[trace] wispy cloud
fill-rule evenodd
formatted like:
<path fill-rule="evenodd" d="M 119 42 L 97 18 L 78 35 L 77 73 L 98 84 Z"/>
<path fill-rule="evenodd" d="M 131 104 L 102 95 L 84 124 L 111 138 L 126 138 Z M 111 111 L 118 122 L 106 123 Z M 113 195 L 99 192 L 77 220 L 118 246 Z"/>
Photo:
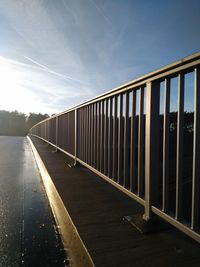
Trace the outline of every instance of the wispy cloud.
<path fill-rule="evenodd" d="M 57 72 L 53 70 L 48 67 L 43 65 L 32 59 L 30 57 L 24 56 L 24 58 L 25 58 L 36 65 L 42 68 L 40 69 L 44 71 L 45 71 L 51 74 L 53 74 L 57 76 L 62 78 L 67 81 L 70 80 L 80 83 L 84 84 L 83 82 L 79 80 L 69 76 L 67 76 L 63 74 Z"/>
<path fill-rule="evenodd" d="M 90 1 L 95 7 L 98 11 L 99 13 L 105 20 L 107 22 L 112 26 L 113 26 L 113 24 L 109 18 L 108 17 L 107 15 L 106 17 L 104 10 L 99 6 L 101 5 L 99 5 L 94 1 L 96 0 L 90 0 Z"/>
<path fill-rule="evenodd" d="M 6 76 L 13 82 L 5 84 L 6 77 L 4 77 L 3 83 L 0 87 L 7 91 L 5 92 L 1 92 L 0 106 L 1 108 L 5 106 L 6 102 L 9 109 L 12 103 L 13 109 L 19 109 L 20 111 L 29 112 L 26 110 L 37 112 L 38 106 L 39 104 L 41 106 L 41 110 L 45 110 L 49 113 L 61 112 L 63 109 L 79 103 L 81 98 L 85 100 L 92 96 L 92 88 L 86 85 L 79 83 L 79 87 L 77 89 L 77 83 L 70 79 L 63 79 L 63 77 L 59 75 L 52 74 L 46 67 L 41 64 L 37 62 L 39 64 L 28 64 L 5 58 L 0 56 L 0 74 L 6 73 Z M 15 96 L 15 101 L 10 101 L 9 95 Z"/>

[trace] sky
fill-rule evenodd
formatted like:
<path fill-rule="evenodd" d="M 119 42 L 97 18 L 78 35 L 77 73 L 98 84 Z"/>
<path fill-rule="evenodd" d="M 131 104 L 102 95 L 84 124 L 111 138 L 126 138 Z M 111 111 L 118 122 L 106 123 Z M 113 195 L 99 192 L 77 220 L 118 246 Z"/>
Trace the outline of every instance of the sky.
<path fill-rule="evenodd" d="M 57 0 L 0 0 L 0 109 L 15 110 L 26 113 L 32 112 L 53 114 L 64 110 L 156 69 L 200 50 L 200 33 L 199 29 L 200 21 L 199 11 L 200 7 L 200 0 L 156 0 Z"/>

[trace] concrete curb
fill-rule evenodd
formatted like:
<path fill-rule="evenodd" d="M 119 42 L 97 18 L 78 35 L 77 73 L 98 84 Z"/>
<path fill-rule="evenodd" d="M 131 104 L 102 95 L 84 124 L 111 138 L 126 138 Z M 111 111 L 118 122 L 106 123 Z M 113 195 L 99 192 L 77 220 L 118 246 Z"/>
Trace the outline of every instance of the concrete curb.
<path fill-rule="evenodd" d="M 59 233 L 61 237 L 64 247 L 67 252 L 69 258 L 70 264 L 74 267 L 93 267 L 95 266 L 91 257 L 80 236 L 60 196 L 46 168 L 44 164 L 31 139 L 27 135 L 27 138 L 31 146 L 39 171 L 41 175 L 42 179 L 49 201 L 50 205 L 52 209 L 55 220 L 57 224 Z"/>

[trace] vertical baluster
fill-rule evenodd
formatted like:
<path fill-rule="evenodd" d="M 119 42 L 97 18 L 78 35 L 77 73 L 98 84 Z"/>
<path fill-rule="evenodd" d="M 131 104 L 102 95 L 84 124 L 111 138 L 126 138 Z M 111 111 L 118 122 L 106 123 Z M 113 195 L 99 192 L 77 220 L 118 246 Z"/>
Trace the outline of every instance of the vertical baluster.
<path fill-rule="evenodd" d="M 101 112 L 100 102 L 97 102 L 97 170 L 101 169 L 100 168 L 100 110 Z"/>
<path fill-rule="evenodd" d="M 67 123 L 66 124 L 67 130 L 66 145 L 66 151 L 69 151 L 69 113 L 67 113 L 65 114 Z"/>
<path fill-rule="evenodd" d="M 89 165 L 92 165 L 92 104 L 90 104 L 89 109 L 89 116 L 90 130 L 90 138 L 89 143 L 90 141 L 90 145 L 89 149 L 90 147 L 89 152 Z"/>
<path fill-rule="evenodd" d="M 88 132 L 87 136 L 88 144 L 87 149 L 88 147 L 87 158 L 87 162 L 90 166 L 90 157 L 91 141 L 91 121 L 90 114 L 91 116 L 90 108 L 91 110 L 91 105 L 88 105 L 87 108 L 87 114 L 88 120 L 87 118 L 88 124 Z"/>
<path fill-rule="evenodd" d="M 60 116 L 58 116 L 58 138 L 57 143 L 58 141 L 58 146 L 60 146 Z M 45 123 L 45 134 L 46 132 L 46 121 Z M 44 135 L 46 136 L 46 134 Z M 46 137 L 44 138 L 46 139 Z"/>
<path fill-rule="evenodd" d="M 50 118 L 48 121 L 48 141 L 50 141 Z"/>
<path fill-rule="evenodd" d="M 70 112 L 69 113 L 69 152 L 73 154 L 74 154 L 74 148 L 75 148 L 74 144 L 75 130 L 74 132 L 75 128 L 74 123 L 75 116 L 74 112 L 75 113 L 74 111 Z"/>
<path fill-rule="evenodd" d="M 56 143 L 55 141 L 56 146 L 56 150 L 55 150 L 57 153 L 58 141 L 58 115 L 56 118 Z M 44 124 L 44 126 L 45 126 L 45 125 Z"/>
<path fill-rule="evenodd" d="M 88 106 L 85 106 L 85 161 L 87 164 L 88 160 Z"/>
<path fill-rule="evenodd" d="M 133 191 L 134 191 L 136 182 L 136 175 L 135 167 L 136 169 L 135 163 L 135 159 L 136 141 L 136 137 L 135 139 L 136 133 L 135 117 L 136 113 L 136 90 L 133 90 L 132 99 L 132 104 L 131 121 L 131 141 L 130 158 L 130 190 Z"/>
<path fill-rule="evenodd" d="M 101 103 L 101 133 L 100 148 L 100 170 L 103 174 L 104 170 L 104 100 L 102 100 Z"/>
<path fill-rule="evenodd" d="M 50 142 L 52 142 L 52 127 L 53 129 L 52 124 L 52 119 L 50 119 Z M 40 125 L 40 132 L 41 132 L 41 123 Z M 41 133 L 40 133 L 40 134 L 41 134 Z"/>
<path fill-rule="evenodd" d="M 124 125 L 124 180 L 124 186 L 128 188 L 130 187 L 130 178 L 129 180 L 130 174 L 130 155 L 129 151 L 130 141 L 130 130 L 129 113 L 129 92 L 126 92 L 125 97 L 125 108 Z"/>
<path fill-rule="evenodd" d="M 86 159 L 85 154 L 86 140 L 86 129 L 85 114 L 85 107 L 82 108 L 82 112 L 83 126 L 83 161 L 85 162 Z"/>
<path fill-rule="evenodd" d="M 138 195 L 140 196 L 142 195 L 143 183 L 143 175 L 144 171 L 143 166 L 143 156 L 144 158 L 143 151 L 143 142 L 144 124 L 143 114 L 144 108 L 144 90 L 142 87 L 140 90 L 139 107 L 139 114 L 138 131 Z"/>
<path fill-rule="evenodd" d="M 94 105 L 94 166 L 97 170 L 97 102 L 95 102 Z"/>
<path fill-rule="evenodd" d="M 79 131 L 78 124 L 78 111 L 76 108 L 74 111 L 74 136 L 75 134 L 74 139 L 74 152 L 75 160 L 74 164 L 76 167 L 77 162 L 78 142 L 78 129 Z"/>
<path fill-rule="evenodd" d="M 200 158 L 200 69 L 198 66 L 195 70 L 195 74 L 194 95 L 194 126 L 193 147 L 193 169 L 192 190 L 192 205 L 191 224 L 191 228 L 195 230 L 195 229 L 199 227 L 199 217 L 200 211 L 199 213 L 200 195 L 200 170 L 199 166 Z"/>
<path fill-rule="evenodd" d="M 169 118 L 170 106 L 170 83 L 169 79 L 165 79 L 165 83 L 164 100 L 164 111 L 163 130 L 163 183 L 162 202 L 162 209 L 165 213 L 168 209 L 169 203 L 169 198 L 168 200 L 169 194 L 169 146 L 170 122 Z"/>
<path fill-rule="evenodd" d="M 46 140 L 48 140 L 48 121 L 46 121 Z"/>
<path fill-rule="evenodd" d="M 47 141 L 47 122 L 45 120 L 45 138 Z"/>
<path fill-rule="evenodd" d="M 51 143 L 51 118 L 49 121 L 49 140 Z M 40 128 L 41 126 L 39 124 L 39 137 L 40 135 Z"/>
<path fill-rule="evenodd" d="M 80 124 L 80 159 L 83 160 L 83 126 L 82 111 L 82 107 L 81 109 L 80 107 L 79 112 L 80 116 L 79 114 L 80 122 L 79 121 Z"/>
<path fill-rule="evenodd" d="M 85 115 L 86 117 L 86 163 L 88 163 L 88 158 L 89 144 L 89 124 L 88 115 L 88 111 L 89 107 L 87 106 L 85 107 L 86 111 Z"/>
<path fill-rule="evenodd" d="M 68 113 L 70 112 L 66 113 L 67 117 L 67 137 L 66 144 L 67 148 L 66 151 L 69 152 L 70 150 L 70 113 Z"/>
<path fill-rule="evenodd" d="M 70 129 L 70 120 L 69 113 L 66 113 L 67 121 L 67 131 L 66 146 L 66 151 L 70 152 L 69 151 L 69 147 L 70 139 L 70 132 L 69 127 Z"/>
<path fill-rule="evenodd" d="M 44 123 L 44 139 L 46 139 L 46 120 Z M 31 134 L 31 131 L 30 132 Z"/>
<path fill-rule="evenodd" d="M 94 104 L 91 104 L 91 118 L 90 116 L 91 120 L 91 146 L 90 153 L 91 157 L 90 161 L 90 165 L 93 166 L 94 159 L 93 157 L 94 141 Z"/>
<path fill-rule="evenodd" d="M 41 122 L 41 137 L 43 137 L 43 124 Z"/>
<path fill-rule="evenodd" d="M 76 120 L 77 126 L 77 142 L 76 147 L 77 145 L 76 149 L 77 153 L 77 158 L 80 158 L 80 120 L 79 109 L 78 108 L 76 112 L 77 112 L 76 118 L 77 122 Z"/>
<path fill-rule="evenodd" d="M 63 144 L 62 144 L 64 149 L 67 150 L 67 146 L 68 136 L 68 125 L 67 114 L 64 114 L 63 117 Z M 64 134 L 65 132 L 65 127 L 66 129 L 66 135 Z"/>
<path fill-rule="evenodd" d="M 104 174 L 107 175 L 108 173 L 108 99 L 106 99 L 105 102 L 105 112 L 104 127 Z"/>
<path fill-rule="evenodd" d="M 108 144 L 108 176 L 111 177 L 112 177 L 112 109 L 113 107 L 112 102 L 112 98 L 110 98 L 109 101 L 110 101 L 109 110 L 109 129 Z"/>
<path fill-rule="evenodd" d="M 117 155 L 117 144 L 118 130 L 118 126 L 117 109 L 117 97 L 115 94 L 114 99 L 114 108 L 113 125 L 113 165 L 112 169 L 113 169 L 112 177 L 116 182 L 117 178 L 117 158 L 118 160 Z"/>
<path fill-rule="evenodd" d="M 184 116 L 184 76 L 183 74 L 179 74 L 178 79 L 178 104 L 177 133 L 177 152 L 176 179 L 176 210 L 175 217 L 178 221 L 181 217 L 182 213 L 182 196 L 183 176 L 183 127 L 184 120 L 183 122 Z"/>
<path fill-rule="evenodd" d="M 119 96 L 119 110 L 118 127 L 118 183 L 122 184 L 123 180 L 123 164 L 122 160 L 123 154 L 123 132 L 122 134 L 123 126 L 122 116 L 123 108 L 123 96 L 121 93 Z"/>

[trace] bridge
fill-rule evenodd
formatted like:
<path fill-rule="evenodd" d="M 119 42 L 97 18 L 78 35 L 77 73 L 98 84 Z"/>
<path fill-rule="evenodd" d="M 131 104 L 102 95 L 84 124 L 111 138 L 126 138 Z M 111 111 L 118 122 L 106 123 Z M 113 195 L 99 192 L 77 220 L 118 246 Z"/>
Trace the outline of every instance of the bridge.
<path fill-rule="evenodd" d="M 147 264 L 154 266 L 196 266 L 200 263 L 199 253 L 200 231 L 199 233 L 200 175 L 199 165 L 200 161 L 200 53 L 197 53 L 148 74 L 83 103 L 51 117 L 35 125 L 30 131 L 30 141 L 32 145 L 57 222 L 60 226 L 60 232 L 66 246 L 76 266 L 143 266 Z"/>

